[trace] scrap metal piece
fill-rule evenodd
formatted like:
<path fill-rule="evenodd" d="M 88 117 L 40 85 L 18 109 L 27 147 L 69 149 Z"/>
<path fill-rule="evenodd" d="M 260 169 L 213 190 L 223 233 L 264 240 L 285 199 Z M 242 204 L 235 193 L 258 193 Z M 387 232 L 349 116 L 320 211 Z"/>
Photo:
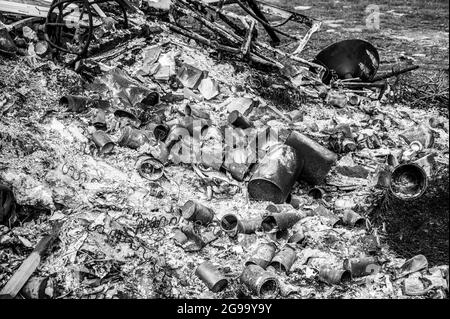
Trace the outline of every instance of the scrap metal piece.
<path fill-rule="evenodd" d="M 11 225 L 15 218 L 16 214 L 16 203 L 14 195 L 11 189 L 5 185 L 0 184 L 0 223 L 7 226 L 11 226 Z"/>
<path fill-rule="evenodd" d="M 325 66 L 328 70 L 322 79 L 325 84 L 329 84 L 332 77 L 332 72 L 336 73 L 340 79 L 359 78 L 364 81 L 369 81 L 373 79 L 378 69 L 380 61 L 379 55 L 377 49 L 369 42 L 357 39 L 351 39 L 338 42 L 330 45 L 317 54 L 313 62 Z"/>
<path fill-rule="evenodd" d="M 418 198 L 422 196 L 427 188 L 428 184 L 428 178 L 426 173 L 422 167 L 414 163 L 407 163 L 397 166 L 393 171 L 391 177 L 391 183 L 389 188 L 392 195 L 397 198 L 401 200 L 413 200 Z"/>
<path fill-rule="evenodd" d="M 208 78 L 203 79 L 198 86 L 198 89 L 201 94 L 206 100 L 210 100 L 217 96 L 220 93 L 219 90 L 218 82 L 212 78 L 208 77 Z"/>
<path fill-rule="evenodd" d="M 337 155 L 306 136 L 300 133 L 293 131 L 286 140 L 285 144 L 294 148 L 296 152 L 298 161 L 304 165 L 298 177 L 314 185 L 321 184 L 330 170 L 337 160 Z"/>
<path fill-rule="evenodd" d="M 290 193 L 291 189 L 295 182 L 303 166 L 303 160 L 298 158 L 294 149 L 287 145 L 278 144 L 273 146 L 259 164 L 255 172 L 248 183 L 248 191 L 251 198 L 260 201 L 271 201 L 275 203 L 284 203 Z"/>
<path fill-rule="evenodd" d="M 182 83 L 184 87 L 186 87 L 190 89 L 197 89 L 198 85 L 199 85 L 201 80 L 205 77 L 205 73 L 201 70 L 195 67 L 188 64 L 184 63 L 178 71 L 177 74 L 177 79 Z"/>
<path fill-rule="evenodd" d="M 267 271 L 258 265 L 250 264 L 246 266 L 241 275 L 240 278 L 241 283 L 245 284 L 253 293 L 264 298 L 273 298 L 278 294 L 279 290 L 279 281 L 277 277 L 270 272 Z"/>
<path fill-rule="evenodd" d="M 359 258 L 345 259 L 343 264 L 343 268 L 351 272 L 352 277 L 361 277 L 378 273 L 381 268 L 377 257 L 362 257 L 364 258 Z"/>
<path fill-rule="evenodd" d="M 228 284 L 228 281 L 220 272 L 211 262 L 206 261 L 198 266 L 195 271 L 196 276 L 204 282 L 205 284 L 212 292 L 217 293 L 225 289 Z"/>
<path fill-rule="evenodd" d="M 195 222 L 199 222 L 205 226 L 211 223 L 215 215 L 213 210 L 197 202 L 192 200 L 188 200 L 181 209 L 183 218 L 189 221 Z"/>
<path fill-rule="evenodd" d="M 63 107 L 68 107 L 66 108 L 70 111 L 77 112 L 82 112 L 86 110 L 88 106 L 89 103 L 91 103 L 91 99 L 86 97 L 75 95 L 66 95 L 62 97 L 61 97 L 59 101 L 59 105 Z"/>
<path fill-rule="evenodd" d="M 257 265 L 264 269 L 268 268 L 267 267 L 270 263 L 275 255 L 276 251 L 276 247 L 275 243 L 271 242 L 267 243 L 264 243 L 260 244 L 252 254 L 249 260 L 245 262 L 245 266 L 247 266 L 251 264 Z"/>
<path fill-rule="evenodd" d="M 149 140 L 147 136 L 141 131 L 130 126 L 127 126 L 122 129 L 122 134 L 119 140 L 118 139 L 118 144 L 121 146 L 125 146 L 133 149 L 137 149 L 143 145 L 149 142 Z"/>
<path fill-rule="evenodd" d="M 342 222 L 346 225 L 353 227 L 364 227 L 365 225 L 365 219 L 361 216 L 352 210 L 348 209 L 346 210 L 345 210 L 342 218 Z"/>

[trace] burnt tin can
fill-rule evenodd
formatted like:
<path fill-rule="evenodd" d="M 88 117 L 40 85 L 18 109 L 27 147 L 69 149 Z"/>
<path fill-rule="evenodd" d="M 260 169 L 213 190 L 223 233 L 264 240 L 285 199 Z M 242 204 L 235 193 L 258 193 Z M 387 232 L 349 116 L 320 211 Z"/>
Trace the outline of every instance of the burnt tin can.
<path fill-rule="evenodd" d="M 298 213 L 292 212 L 284 212 L 282 213 L 270 214 L 263 219 L 261 224 L 264 231 L 269 232 L 275 229 L 275 228 L 279 231 L 285 230 L 295 225 L 298 221 L 304 217 L 303 215 Z"/>
<path fill-rule="evenodd" d="M 326 176 L 337 160 L 337 155 L 333 152 L 322 146 L 313 140 L 300 133 L 293 131 L 286 140 L 285 144 L 293 147 L 296 151 L 298 161 L 304 164 L 302 166 L 303 168 L 298 177 L 303 180 L 311 184 L 316 185 L 323 183 Z"/>
<path fill-rule="evenodd" d="M 222 217 L 220 224 L 221 228 L 223 229 L 225 233 L 232 237 L 236 236 L 238 232 L 238 228 L 239 220 L 237 216 L 233 214 L 227 214 Z"/>
<path fill-rule="evenodd" d="M 278 294 L 279 290 L 279 281 L 277 277 L 273 274 L 265 270 L 258 265 L 250 264 L 245 267 L 240 277 L 240 281 L 246 286 L 254 293 L 259 296 L 265 298 L 273 298 Z"/>
<path fill-rule="evenodd" d="M 345 259 L 343 265 L 344 269 L 349 270 L 351 273 L 352 277 L 360 277 L 375 274 L 379 272 L 381 268 L 377 257 L 364 257 L 360 258 Z"/>
<path fill-rule="evenodd" d="M 276 251 L 276 247 L 275 243 L 271 242 L 269 243 L 264 243 L 260 244 L 249 259 L 245 264 L 245 266 L 252 264 L 258 265 L 265 270 L 270 263 L 275 255 Z"/>
<path fill-rule="evenodd" d="M 262 217 L 257 217 L 259 218 L 254 218 L 246 220 L 239 220 L 238 225 L 238 232 L 244 234 L 252 234 L 261 229 Z"/>
<path fill-rule="evenodd" d="M 101 130 L 106 131 L 107 127 L 106 120 L 106 114 L 104 110 L 100 109 L 99 108 L 96 112 L 92 122 L 92 124 L 97 130 Z"/>
<path fill-rule="evenodd" d="M 86 97 L 75 95 L 66 95 L 62 97 L 61 97 L 59 101 L 60 106 L 66 106 L 69 111 L 78 112 L 82 112 L 86 110 L 91 100 L 92 99 L 90 99 Z"/>
<path fill-rule="evenodd" d="M 115 144 L 107 134 L 103 131 L 99 130 L 100 131 L 97 131 L 92 134 L 92 138 L 97 147 L 98 147 L 100 154 L 106 154 L 111 153 L 114 148 Z"/>
<path fill-rule="evenodd" d="M 231 112 L 228 117 L 228 121 L 232 126 L 237 127 L 242 129 L 246 129 L 251 127 L 253 126 L 251 122 L 241 114 L 238 110 L 235 110 Z"/>
<path fill-rule="evenodd" d="M 188 200 L 182 207 L 182 214 L 183 218 L 189 221 L 195 222 L 199 222 L 203 225 L 207 225 L 211 223 L 214 217 L 214 213 L 213 210 L 199 203 L 192 200 Z"/>
<path fill-rule="evenodd" d="M 289 245 L 287 245 L 282 249 L 275 255 L 270 263 L 270 266 L 274 267 L 276 270 L 288 273 L 297 258 L 295 249 Z"/>
<path fill-rule="evenodd" d="M 196 276 L 209 288 L 212 292 L 217 293 L 225 289 L 228 284 L 228 281 L 220 272 L 211 262 L 206 261 L 198 266 L 195 271 Z"/>
<path fill-rule="evenodd" d="M 365 219 L 361 216 L 352 210 L 348 209 L 344 211 L 342 219 L 343 224 L 348 226 L 355 227 L 364 227 L 365 225 Z"/>
<path fill-rule="evenodd" d="M 154 138 L 159 141 L 165 141 L 165 140 L 169 134 L 170 129 L 167 125 L 163 124 L 153 123 L 148 123 L 145 128 L 149 131 L 150 131 Z"/>
<path fill-rule="evenodd" d="M 319 271 L 319 280 L 320 280 L 329 284 L 335 284 L 346 283 L 351 281 L 351 273 L 349 270 L 343 269 L 337 269 L 327 266 L 322 266 Z"/>
<path fill-rule="evenodd" d="M 391 176 L 390 193 L 396 198 L 402 200 L 413 200 L 421 197 L 424 193 L 428 185 L 428 180 L 427 175 L 424 169 L 418 165 L 414 163 L 408 163 L 406 164 L 402 164 L 396 167 L 393 171 Z"/>
<path fill-rule="evenodd" d="M 146 143 L 150 142 L 149 141 L 148 137 L 141 131 L 130 126 L 127 126 L 122 129 L 122 134 L 118 142 L 119 146 L 125 146 L 133 149 L 137 149 L 138 148 Z"/>
<path fill-rule="evenodd" d="M 293 186 L 302 167 L 302 161 L 298 160 L 294 149 L 289 146 L 278 144 L 273 147 L 266 155 L 259 164 L 248 184 L 248 191 L 251 198 L 258 201 L 270 201 L 281 204 L 285 202 Z"/>

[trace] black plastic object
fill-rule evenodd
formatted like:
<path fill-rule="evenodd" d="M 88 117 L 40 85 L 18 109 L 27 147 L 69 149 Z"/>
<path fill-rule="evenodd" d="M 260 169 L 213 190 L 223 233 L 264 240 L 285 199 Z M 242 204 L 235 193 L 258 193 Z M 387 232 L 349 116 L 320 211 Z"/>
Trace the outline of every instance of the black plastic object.
<path fill-rule="evenodd" d="M 9 226 L 8 223 L 14 215 L 15 213 L 16 204 L 13 192 L 10 188 L 4 185 L 0 184 L 0 224 L 1 224 Z"/>
<path fill-rule="evenodd" d="M 327 70 L 322 79 L 325 84 L 329 84 L 332 78 L 333 72 L 336 73 L 339 79 L 354 78 L 359 78 L 364 81 L 369 81 L 373 79 L 377 72 L 380 60 L 377 49 L 370 43 L 366 41 L 357 39 L 351 39 L 338 42 L 331 45 L 322 50 L 315 58 L 313 62 L 324 66 Z"/>

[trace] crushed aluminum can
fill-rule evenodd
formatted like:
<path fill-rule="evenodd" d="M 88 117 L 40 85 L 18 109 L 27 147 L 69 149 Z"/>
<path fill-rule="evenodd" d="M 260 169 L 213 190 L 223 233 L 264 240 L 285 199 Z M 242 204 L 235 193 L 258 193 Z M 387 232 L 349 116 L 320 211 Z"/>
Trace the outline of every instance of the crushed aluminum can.
<path fill-rule="evenodd" d="M 62 97 L 61 97 L 59 101 L 59 105 L 61 106 L 65 106 L 70 111 L 77 112 L 79 113 L 85 111 L 90 103 L 91 103 L 91 99 L 86 97 L 75 95 L 66 95 Z"/>
<path fill-rule="evenodd" d="M 255 218 L 246 220 L 239 220 L 238 225 L 238 232 L 244 234 L 252 234 L 261 229 L 262 218 L 258 217 L 259 218 Z"/>
<path fill-rule="evenodd" d="M 253 126 L 251 122 L 242 115 L 238 110 L 235 110 L 231 112 L 228 117 L 228 121 L 232 126 L 237 127 L 242 129 L 246 129 L 251 127 Z"/>
<path fill-rule="evenodd" d="M 361 216 L 352 210 L 348 209 L 344 211 L 342 219 L 343 224 L 346 225 L 353 227 L 364 227 L 365 225 L 365 219 Z"/>
<path fill-rule="evenodd" d="M 5 225 L 9 227 L 15 220 L 16 216 L 16 203 L 14 195 L 11 189 L 5 185 L 0 184 L 0 225 Z"/>
<path fill-rule="evenodd" d="M 303 163 L 303 168 L 297 178 L 304 180 L 313 185 L 321 184 L 330 170 L 337 160 L 337 155 L 304 135 L 294 131 L 293 130 L 287 139 L 285 144 L 293 147 L 296 151 L 298 161 Z"/>
<path fill-rule="evenodd" d="M 301 219 L 304 217 L 303 215 L 298 213 L 292 212 L 283 212 L 269 215 L 264 218 L 261 225 L 264 231 L 269 232 L 275 229 L 280 230 L 285 230 L 290 228 L 294 225 Z"/>
<path fill-rule="evenodd" d="M 106 115 L 105 111 L 101 109 L 98 109 L 96 112 L 92 122 L 92 124 L 97 130 L 101 130 L 106 131 L 107 129 L 106 118 L 105 120 Z"/>
<path fill-rule="evenodd" d="M 355 78 L 359 78 L 363 81 L 370 81 L 376 75 L 380 61 L 377 49 L 371 44 L 369 42 L 357 39 L 350 39 L 334 43 L 319 52 L 315 58 L 314 62 L 324 66 L 329 70 L 324 75 L 322 80 L 325 84 L 329 84 L 334 72 L 340 79 Z"/>
<path fill-rule="evenodd" d="M 271 266 L 277 270 L 280 271 L 288 273 L 297 258 L 296 252 L 294 248 L 288 244 L 275 255 L 270 263 L 270 267 Z"/>
<path fill-rule="evenodd" d="M 143 145 L 149 142 L 149 140 L 147 136 L 141 131 L 130 126 L 127 126 L 122 129 L 122 134 L 118 142 L 119 146 L 125 146 L 133 149 L 137 149 Z"/>
<path fill-rule="evenodd" d="M 240 277 L 240 281 L 246 286 L 254 293 L 259 296 L 265 298 L 272 298 L 276 296 L 279 292 L 279 281 L 277 277 L 273 274 L 265 270 L 258 265 L 251 264 L 245 267 Z"/>
<path fill-rule="evenodd" d="M 196 268 L 195 273 L 198 278 L 202 280 L 202 281 L 212 292 L 217 293 L 225 289 L 228 284 L 228 281 L 220 272 L 211 262 L 206 261 L 201 264 Z"/>
<path fill-rule="evenodd" d="M 289 146 L 277 144 L 273 146 L 259 164 L 248 184 L 248 193 L 252 199 L 260 201 L 271 201 L 275 203 L 284 203 L 290 192 L 302 167 L 302 161 L 298 159 L 294 149 Z"/>
<path fill-rule="evenodd" d="M 136 166 L 137 166 L 137 170 L 139 174 L 141 177 L 151 181 L 154 181 L 159 179 L 163 176 L 164 172 L 164 165 L 158 160 L 152 157 L 148 156 L 143 156 L 138 159 Z"/>
<path fill-rule="evenodd" d="M 252 254 L 248 261 L 246 261 L 245 266 L 247 266 L 251 264 L 257 265 L 264 269 L 268 268 L 267 267 L 270 263 L 275 255 L 276 251 L 276 247 L 275 243 L 271 242 L 267 243 L 264 243 L 260 244 Z"/>
<path fill-rule="evenodd" d="M 98 130 L 92 134 L 92 138 L 96 146 L 98 147 L 100 154 L 108 154 L 112 152 L 114 148 L 115 144 L 111 139 L 104 131 Z"/>
<path fill-rule="evenodd" d="M 421 197 L 424 193 L 428 185 L 428 180 L 427 175 L 424 169 L 420 166 L 414 163 L 408 163 L 406 164 L 402 164 L 396 167 L 393 171 L 391 176 L 390 193 L 396 198 L 402 200 L 413 200 Z"/>
<path fill-rule="evenodd" d="M 213 210 L 199 203 L 192 200 L 188 200 L 181 209 L 183 218 L 189 221 L 195 222 L 199 222 L 205 226 L 211 223 L 215 215 Z"/>
<path fill-rule="evenodd" d="M 231 237 L 232 237 L 236 236 L 238 232 L 238 228 L 239 220 L 237 216 L 233 214 L 227 214 L 222 217 L 220 224 L 221 227 L 224 231 L 226 233 Z"/>
<path fill-rule="evenodd" d="M 380 271 L 381 267 L 377 257 L 362 257 L 364 258 L 359 258 L 345 259 L 343 264 L 343 268 L 350 271 L 353 278 L 376 274 Z"/>
<path fill-rule="evenodd" d="M 346 283 L 351 281 L 351 273 L 349 270 L 343 269 L 336 269 L 325 265 L 320 268 L 319 273 L 319 280 L 320 280 L 329 284 L 335 284 Z"/>

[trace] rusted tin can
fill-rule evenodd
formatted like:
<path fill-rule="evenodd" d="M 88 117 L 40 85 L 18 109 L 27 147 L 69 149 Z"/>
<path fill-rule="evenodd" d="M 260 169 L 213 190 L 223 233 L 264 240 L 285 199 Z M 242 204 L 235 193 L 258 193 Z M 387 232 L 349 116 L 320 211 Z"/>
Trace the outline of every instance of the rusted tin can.
<path fill-rule="evenodd" d="M 203 110 L 198 107 L 193 105 L 188 104 L 185 106 L 184 113 L 187 116 L 191 116 L 195 118 L 200 118 L 208 120 L 210 119 L 210 114 L 207 112 Z"/>
<path fill-rule="evenodd" d="M 164 165 L 158 160 L 152 157 L 148 156 L 141 156 L 138 160 L 136 165 L 137 169 L 138 172 L 141 177 L 151 181 L 154 181 L 159 179 L 163 176 L 164 172 Z"/>
<path fill-rule="evenodd" d="M 185 235 L 188 239 L 188 240 L 194 242 L 198 249 L 200 249 L 207 245 L 206 244 L 202 237 L 200 237 L 198 233 L 197 233 L 192 225 L 183 225 L 181 228 L 181 230 Z"/>
<path fill-rule="evenodd" d="M 126 118 L 130 119 L 133 123 L 134 126 L 139 127 L 141 123 L 140 119 L 139 119 L 142 112 L 142 110 L 140 111 L 133 109 L 126 110 L 124 109 L 119 109 L 114 112 L 114 116 L 121 118 Z"/>
<path fill-rule="evenodd" d="M 134 149 L 136 149 L 149 142 L 149 140 L 147 136 L 141 131 L 130 126 L 127 126 L 122 129 L 122 134 L 118 142 L 119 146 L 125 146 Z"/>
<path fill-rule="evenodd" d="M 220 272 L 211 262 L 206 261 L 198 266 L 195 271 L 196 276 L 209 288 L 212 292 L 217 293 L 225 289 L 228 284 L 228 281 Z"/>
<path fill-rule="evenodd" d="M 106 119 L 106 114 L 104 110 L 100 109 L 99 108 L 96 112 L 92 122 L 92 124 L 97 130 L 101 130 L 105 131 L 107 128 Z"/>
<path fill-rule="evenodd" d="M 97 147 L 98 147 L 100 154 L 107 154 L 111 153 L 114 148 L 115 144 L 107 134 L 103 131 L 97 131 L 92 134 L 92 138 Z"/>
<path fill-rule="evenodd" d="M 238 225 L 238 231 L 239 233 L 248 234 L 252 234 L 256 232 L 257 230 L 261 229 L 262 217 L 257 217 L 259 218 L 255 218 L 246 220 L 239 220 Z"/>
<path fill-rule="evenodd" d="M 221 222 L 220 224 L 225 233 L 232 237 L 236 236 L 238 232 L 238 228 L 239 220 L 237 216 L 233 214 L 227 214 L 222 217 Z"/>
<path fill-rule="evenodd" d="M 141 102 L 141 103 L 147 110 L 147 108 L 151 108 L 156 105 L 160 103 L 160 96 L 158 92 L 154 91 L 151 91 Z"/>
<path fill-rule="evenodd" d="M 351 272 L 352 277 L 360 277 L 375 274 L 379 272 L 381 268 L 377 257 L 362 257 L 364 258 L 359 258 L 345 259 L 343 264 L 343 268 Z"/>
<path fill-rule="evenodd" d="M 266 298 L 273 298 L 278 294 L 279 290 L 279 282 L 277 277 L 273 274 L 265 270 L 258 265 L 251 264 L 245 267 L 240 277 L 240 281 L 248 287 L 252 292 L 261 297 Z"/>
<path fill-rule="evenodd" d="M 270 266 L 274 267 L 276 270 L 288 273 L 297 258 L 295 249 L 291 246 L 288 244 L 285 246 L 275 255 L 270 263 Z"/>
<path fill-rule="evenodd" d="M 54 287 L 52 279 L 49 277 L 39 277 L 33 276 L 24 285 L 21 290 L 21 294 L 27 299 L 48 299 L 53 297 L 53 293 Z"/>
<path fill-rule="evenodd" d="M 343 269 L 337 269 L 327 266 L 322 266 L 319 271 L 319 280 L 320 280 L 327 283 L 332 284 L 346 283 L 351 281 L 351 273 L 349 270 Z"/>
<path fill-rule="evenodd" d="M 399 134 L 399 137 L 403 139 L 406 143 L 410 144 L 415 141 L 418 141 L 425 148 L 429 148 L 433 146 L 434 142 L 434 136 L 432 131 L 424 125 L 422 124 L 416 127 L 412 127 Z"/>
<path fill-rule="evenodd" d="M 325 193 L 325 192 L 322 188 L 318 187 L 313 187 L 315 188 L 311 188 L 308 192 L 308 196 L 312 197 L 314 199 L 322 199 L 324 197 Z"/>
<path fill-rule="evenodd" d="M 91 100 L 91 99 L 86 97 L 75 95 L 66 95 L 62 97 L 61 97 L 59 101 L 60 106 L 66 106 L 69 111 L 78 112 L 82 112 L 86 110 Z"/>
<path fill-rule="evenodd" d="M 302 167 L 302 161 L 297 159 L 296 153 L 290 146 L 278 144 L 271 149 L 259 164 L 255 172 L 248 183 L 248 191 L 251 198 L 260 201 L 271 201 L 275 203 L 284 203 L 292 188 Z"/>
<path fill-rule="evenodd" d="M 304 135 L 294 131 L 293 130 L 287 139 L 285 144 L 293 147 L 296 151 L 298 161 L 303 163 L 303 168 L 297 178 L 304 180 L 313 185 L 321 184 L 330 170 L 337 160 L 337 155 Z"/>
<path fill-rule="evenodd" d="M 390 191 L 393 196 L 401 200 L 413 200 L 418 198 L 423 195 L 428 185 L 427 175 L 423 168 L 418 165 L 414 163 L 409 163 L 405 164 L 402 164 L 396 167 L 393 171 L 391 177 Z"/>
<path fill-rule="evenodd" d="M 264 231 L 268 232 L 273 230 L 277 227 L 277 230 L 285 230 L 295 225 L 298 221 L 304 217 L 303 215 L 298 213 L 292 212 L 285 212 L 281 213 L 271 214 L 264 218 L 261 225 Z"/>
<path fill-rule="evenodd" d="M 188 200 L 182 207 L 182 215 L 186 220 L 194 222 L 199 222 L 203 225 L 207 225 L 212 222 L 213 218 L 214 218 L 214 214 L 213 210 L 199 203 L 192 200 Z"/>
<path fill-rule="evenodd" d="M 150 123 L 145 126 L 145 127 L 153 136 L 156 140 L 161 141 L 165 141 L 165 140 L 169 134 L 170 128 L 166 125 L 164 124 Z"/>
<path fill-rule="evenodd" d="M 288 240 L 288 243 L 295 244 L 300 244 L 304 241 L 305 237 L 302 227 L 298 227 L 298 228 L 292 235 Z"/>
<path fill-rule="evenodd" d="M 190 136 L 189 131 L 185 128 L 179 125 L 175 125 L 170 128 L 169 133 L 165 141 L 166 146 L 169 151 L 172 147 L 172 146 L 182 139 L 187 136 Z"/>
<path fill-rule="evenodd" d="M 275 243 L 271 242 L 269 243 L 264 243 L 260 244 L 257 248 L 252 254 L 252 255 L 248 261 L 246 261 L 245 266 L 247 266 L 251 264 L 259 265 L 261 268 L 266 269 L 266 268 L 270 263 L 275 255 L 276 251 L 276 247 Z"/>
<path fill-rule="evenodd" d="M 364 227 L 365 225 L 365 219 L 361 216 L 352 210 L 348 209 L 344 211 L 342 219 L 343 224 L 346 225 L 353 227 Z"/>
<path fill-rule="evenodd" d="M 248 158 L 246 150 L 238 148 L 231 148 L 226 151 L 225 155 L 225 159 L 222 165 L 232 176 L 235 179 L 239 181 L 243 181 L 246 175 L 249 170 L 251 163 L 247 163 Z"/>
<path fill-rule="evenodd" d="M 189 239 L 186 235 L 181 229 L 177 228 L 175 230 L 174 228 L 174 233 L 173 238 L 177 244 L 182 245 L 186 243 Z"/>
<path fill-rule="evenodd" d="M 249 128 L 253 126 L 251 122 L 241 114 L 238 110 L 235 110 L 231 112 L 228 117 L 228 122 L 235 127 L 242 128 L 240 129 L 245 129 Z"/>

